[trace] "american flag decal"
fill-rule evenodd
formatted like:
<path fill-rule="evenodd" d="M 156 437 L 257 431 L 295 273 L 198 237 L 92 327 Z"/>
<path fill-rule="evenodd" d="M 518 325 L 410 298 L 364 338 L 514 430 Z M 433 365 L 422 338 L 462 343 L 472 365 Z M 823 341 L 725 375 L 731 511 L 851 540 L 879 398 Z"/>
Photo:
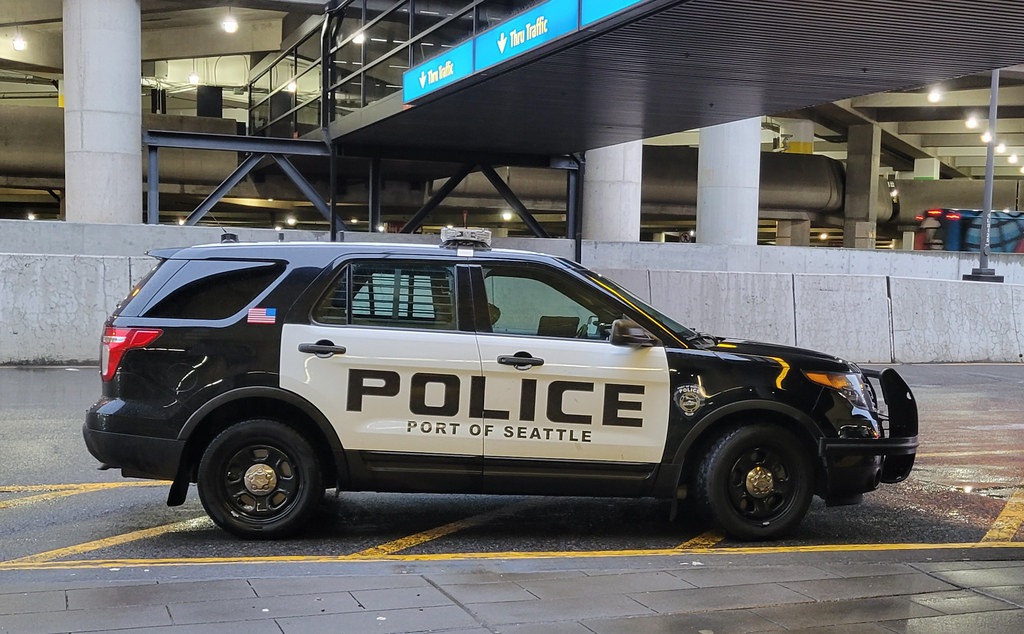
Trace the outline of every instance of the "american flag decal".
<path fill-rule="evenodd" d="M 248 310 L 247 323 L 260 324 L 272 324 L 276 323 L 276 308 L 252 308 Z"/>

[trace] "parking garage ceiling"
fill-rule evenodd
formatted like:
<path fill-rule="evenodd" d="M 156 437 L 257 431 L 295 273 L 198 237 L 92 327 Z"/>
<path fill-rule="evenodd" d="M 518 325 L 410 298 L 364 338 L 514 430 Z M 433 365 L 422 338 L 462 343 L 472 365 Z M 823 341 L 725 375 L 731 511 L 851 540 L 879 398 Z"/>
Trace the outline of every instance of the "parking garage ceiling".
<path fill-rule="evenodd" d="M 749 116 L 766 115 L 813 119 L 817 123 L 816 151 L 844 159 L 847 126 L 877 122 L 884 128 L 883 163 L 892 170 L 910 171 L 915 158 L 936 157 L 943 162 L 943 177 L 981 176 L 985 146 L 962 123 L 970 114 L 985 116 L 989 96 L 987 69 L 1004 67 L 999 129 L 1010 153 L 1024 153 L 1024 73 L 1011 67 L 1024 61 L 1018 26 L 1024 23 L 1024 3 L 1008 0 L 968 3 L 950 0 L 834 0 L 829 2 L 730 0 L 652 2 L 605 33 L 587 32 L 543 50 L 554 54 L 523 56 L 524 63 L 509 71 L 467 80 L 435 93 L 405 113 L 397 100 L 368 107 L 365 120 L 378 121 L 345 136 L 347 145 L 388 145 L 398 149 L 424 147 L 557 154 L 682 131 Z M 176 48 L 158 53 L 170 58 L 233 54 L 261 56 L 268 50 L 265 42 L 237 39 L 228 52 L 212 37 L 167 38 L 166 33 L 215 33 L 221 14 L 229 4 L 242 25 L 271 21 L 283 25 L 320 12 L 323 3 L 306 0 L 183 1 L 143 0 L 143 41 L 172 41 Z M 49 51 L 58 68 L 21 60 L 0 43 L 0 103 L 20 103 L 24 91 L 51 95 L 55 105 L 60 56 Z M 61 0 L 6 0 L 0 4 L 0 37 L 20 24 L 56 47 L 61 39 Z M 997 176 L 1021 178 L 1018 167 L 997 157 Z M 942 102 L 927 101 L 928 88 L 938 85 L 943 91 Z"/>
<path fill-rule="evenodd" d="M 431 94 L 404 112 L 400 97 L 368 107 L 365 117 L 378 120 L 367 127 L 338 126 L 345 143 L 551 154 L 575 152 L 749 117 L 787 112 L 883 91 L 911 89 L 1024 62 L 1018 31 L 1024 20 L 1024 4 L 1014 1 L 971 3 L 949 0 L 910 0 L 898 3 L 869 0 L 834 0 L 826 3 L 801 0 L 692 0 L 643 4 L 645 11 L 622 15 L 619 26 L 606 32 L 586 30 L 564 39 L 509 70 L 479 74 Z M 863 120 L 897 119 L 915 99 L 913 92 L 901 102 L 878 107 L 864 100 Z M 957 113 L 932 108 L 940 120 Z M 830 122 L 842 127 L 846 122 L 834 118 Z M 919 106 L 929 105 L 919 93 Z"/>

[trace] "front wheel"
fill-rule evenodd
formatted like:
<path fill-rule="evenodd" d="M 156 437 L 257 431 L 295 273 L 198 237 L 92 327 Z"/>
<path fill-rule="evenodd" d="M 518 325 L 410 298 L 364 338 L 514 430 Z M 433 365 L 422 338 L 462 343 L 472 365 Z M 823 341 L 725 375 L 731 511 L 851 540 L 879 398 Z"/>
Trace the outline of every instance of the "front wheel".
<path fill-rule="evenodd" d="M 767 424 L 752 424 L 736 428 L 724 434 L 712 443 L 697 468 L 694 478 L 695 498 L 702 513 L 733 537 L 744 540 L 774 539 L 796 528 L 806 513 L 815 489 L 813 465 L 805 448 L 793 434 L 778 426 Z"/>
<path fill-rule="evenodd" d="M 244 538 L 267 539 L 285 537 L 301 529 L 323 493 L 320 469 L 315 453 L 307 440 L 293 429 L 276 421 L 264 419 L 252 419 L 231 426 L 216 436 L 206 449 L 199 464 L 197 486 L 202 504 L 214 522 L 229 532 Z"/>

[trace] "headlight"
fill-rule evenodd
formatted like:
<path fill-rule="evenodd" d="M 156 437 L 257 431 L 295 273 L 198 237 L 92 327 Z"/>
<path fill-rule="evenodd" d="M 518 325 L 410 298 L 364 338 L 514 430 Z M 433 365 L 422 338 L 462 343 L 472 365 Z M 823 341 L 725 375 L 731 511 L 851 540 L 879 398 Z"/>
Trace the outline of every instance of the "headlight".
<path fill-rule="evenodd" d="M 863 378 L 860 374 L 850 373 L 810 372 L 804 372 L 805 376 L 813 382 L 837 391 L 855 407 L 869 409 Z"/>

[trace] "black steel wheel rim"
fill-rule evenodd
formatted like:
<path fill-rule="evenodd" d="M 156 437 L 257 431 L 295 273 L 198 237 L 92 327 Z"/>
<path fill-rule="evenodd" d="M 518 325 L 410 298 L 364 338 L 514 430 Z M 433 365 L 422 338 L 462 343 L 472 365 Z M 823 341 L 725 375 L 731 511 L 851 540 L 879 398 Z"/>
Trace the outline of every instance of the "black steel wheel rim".
<path fill-rule="evenodd" d="M 268 521 L 276 519 L 287 513 L 297 498 L 301 488 L 301 482 L 291 457 L 284 451 L 277 447 L 269 445 L 250 445 L 234 453 L 227 462 L 224 470 L 223 485 L 226 496 L 225 500 L 232 512 L 253 521 Z M 256 465 L 262 465 L 273 470 L 275 477 L 275 483 L 265 491 L 254 492 L 246 485 L 246 474 Z"/>
<path fill-rule="evenodd" d="M 744 450 L 734 463 L 729 473 L 728 488 L 729 497 L 736 511 L 743 517 L 760 523 L 772 520 L 784 514 L 792 502 L 796 483 L 786 459 L 780 452 L 768 447 L 754 447 Z M 766 492 L 762 491 L 752 491 L 749 481 L 759 475 Z M 763 484 L 770 477 L 770 487 Z"/>

